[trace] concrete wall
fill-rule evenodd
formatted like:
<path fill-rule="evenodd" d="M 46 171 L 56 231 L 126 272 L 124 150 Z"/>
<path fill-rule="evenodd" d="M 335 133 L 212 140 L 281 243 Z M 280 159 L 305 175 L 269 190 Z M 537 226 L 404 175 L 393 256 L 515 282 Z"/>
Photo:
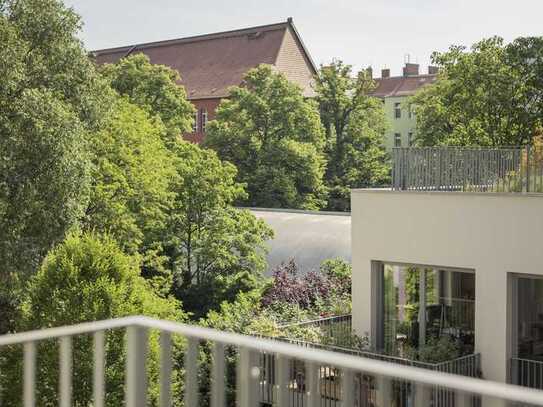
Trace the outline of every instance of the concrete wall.
<path fill-rule="evenodd" d="M 507 366 L 510 355 L 510 338 L 507 314 L 511 311 L 507 303 L 508 291 L 508 279 L 512 273 L 543 275 L 543 197 L 535 195 L 479 193 L 454 193 L 371 190 L 354 190 L 352 194 L 352 253 L 353 275 L 353 327 L 360 334 L 371 332 L 371 261 L 382 261 L 474 269 L 476 278 L 475 331 L 475 351 L 481 353 L 483 372 L 485 379 L 505 381 L 507 377 Z"/>

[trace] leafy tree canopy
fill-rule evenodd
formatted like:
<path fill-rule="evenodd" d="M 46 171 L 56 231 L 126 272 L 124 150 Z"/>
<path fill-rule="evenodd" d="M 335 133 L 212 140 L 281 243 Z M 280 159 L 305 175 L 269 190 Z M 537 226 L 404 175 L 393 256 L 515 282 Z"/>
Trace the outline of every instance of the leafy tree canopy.
<path fill-rule="evenodd" d="M 180 84 L 181 79 L 177 71 L 163 65 L 151 64 L 148 57 L 144 54 L 138 53 L 122 59 L 115 64 L 107 64 L 102 67 L 101 71 L 111 85 L 119 94 L 128 96 L 131 102 L 145 109 L 150 113 L 160 117 L 167 129 L 170 141 L 179 137 L 183 132 L 190 131 L 192 124 L 194 109 L 193 105 L 187 100 L 185 90 Z"/>
<path fill-rule="evenodd" d="M 463 46 L 451 46 L 447 52 L 433 54 L 432 59 L 441 69 L 439 79 L 433 84 L 424 88 L 411 99 L 410 103 L 417 117 L 417 143 L 423 145 L 464 145 L 497 146 L 523 145 L 530 142 L 537 128 L 541 126 L 543 110 L 543 90 L 541 78 L 543 63 L 543 38 L 520 38 L 508 45 L 499 36 L 477 42 L 468 50 Z"/>
<path fill-rule="evenodd" d="M 24 330 L 67 325 L 84 322 L 134 315 L 143 315 L 175 321 L 183 321 L 187 318 L 181 309 L 181 304 L 175 299 L 158 295 L 148 281 L 140 276 L 140 256 L 127 256 L 111 238 L 90 234 L 72 235 L 48 254 L 40 270 L 30 281 L 22 306 L 23 311 L 18 323 L 19 330 Z M 117 406 L 123 403 L 123 391 L 125 354 L 123 329 L 106 333 L 106 405 Z M 93 363 L 92 346 L 92 336 L 77 336 L 73 341 L 74 374 L 73 399 L 74 405 L 89 405 L 92 400 L 92 383 L 86 379 L 92 376 Z M 58 348 L 55 342 L 45 341 L 39 347 L 37 405 L 53 405 L 57 404 Z M 3 399 L 8 405 L 17 405 L 21 392 L 21 351 L 15 349 L 11 352 L 5 353 L 2 379 Z M 152 405 L 156 405 L 158 368 L 158 337 L 153 333 L 150 338 L 150 361 L 149 365 Z M 173 380 L 175 392 L 179 390 L 179 379 L 176 375 Z"/>
<path fill-rule="evenodd" d="M 216 308 L 224 300 L 233 299 L 237 294 L 251 289 L 257 284 L 265 265 L 264 241 L 271 237 L 271 230 L 249 212 L 233 209 L 233 202 L 246 197 L 244 186 L 236 181 L 236 168 L 231 164 L 221 162 L 213 151 L 185 142 L 178 137 L 180 130 L 186 130 L 191 121 L 192 106 L 185 98 L 184 90 L 179 86 L 177 73 L 169 68 L 150 64 L 146 56 L 138 54 L 124 59 L 114 65 L 105 66 L 102 71 L 112 85 L 125 99 L 118 103 L 116 111 L 107 127 L 98 136 L 95 160 L 98 164 L 89 227 L 109 231 L 121 242 L 124 248 L 145 254 L 143 275 L 156 279 L 166 277 L 163 283 L 173 282 L 173 291 L 195 318 L 205 315 L 209 309 Z"/>
<path fill-rule="evenodd" d="M 86 141 L 89 132 L 97 130 L 109 104 L 109 92 L 94 68 L 76 35 L 80 27 L 79 17 L 57 0 L 0 0 L 0 36 L 2 43 L 0 50 L 0 160 L 0 286 L 1 332 L 6 332 L 13 316 L 5 315 L 16 304 L 15 277 L 27 276 L 36 270 L 48 250 L 55 244 L 63 240 L 67 231 L 76 226 L 83 213 L 88 196 L 89 164 Z"/>
<path fill-rule="evenodd" d="M 263 65 L 249 71 L 244 78 L 244 86 L 231 88 L 230 98 L 223 101 L 217 110 L 216 120 L 209 123 L 208 132 L 204 141 L 205 145 L 217 151 L 221 159 L 231 162 L 238 168 L 238 180 L 247 184 L 248 198 L 238 199 L 239 203 L 252 206 L 315 209 L 319 209 L 324 205 L 325 189 L 322 180 L 325 167 L 325 159 L 322 153 L 324 142 L 318 111 L 314 102 L 304 98 L 299 87 L 289 82 L 282 74 L 273 72 L 270 66 Z"/>
<path fill-rule="evenodd" d="M 321 120 L 325 130 L 326 145 L 325 149 L 328 165 L 325 176 L 325 182 L 330 191 L 327 207 L 330 210 L 350 210 L 350 189 L 355 188 L 380 186 L 388 180 L 389 166 L 384 147 L 384 136 L 386 128 L 386 119 L 382 102 L 368 95 L 376 86 L 367 71 L 361 71 L 353 76 L 352 67 L 339 60 L 322 67 L 316 77 L 316 88 Z"/>
<path fill-rule="evenodd" d="M 86 211 L 86 229 L 108 233 L 117 240 L 127 252 L 132 253 L 155 249 L 161 233 L 166 227 L 166 216 L 173 203 L 174 195 L 170 187 L 177 175 L 174 156 L 166 147 L 163 140 L 166 130 L 160 119 L 154 118 L 125 98 L 118 98 L 106 123 L 102 130 L 92 135 L 92 183 L 90 201 Z"/>
<path fill-rule="evenodd" d="M 272 230 L 263 222 L 248 211 L 237 209 L 232 206 L 233 202 L 245 196 L 243 185 L 236 182 L 236 169 L 232 164 L 221 162 L 214 151 L 202 149 L 192 144 L 183 142 L 175 145 L 173 152 L 176 158 L 176 170 L 179 175 L 173 187 L 176 196 L 167 221 L 168 227 L 165 234 L 164 245 L 170 269 L 174 277 L 174 290 L 178 298 L 182 298 L 187 310 L 194 312 L 196 316 L 204 316 L 210 308 L 217 307 L 224 299 L 233 299 L 239 291 L 246 291 L 256 285 L 266 265 L 265 256 L 266 252 L 265 243 L 273 234 Z"/>

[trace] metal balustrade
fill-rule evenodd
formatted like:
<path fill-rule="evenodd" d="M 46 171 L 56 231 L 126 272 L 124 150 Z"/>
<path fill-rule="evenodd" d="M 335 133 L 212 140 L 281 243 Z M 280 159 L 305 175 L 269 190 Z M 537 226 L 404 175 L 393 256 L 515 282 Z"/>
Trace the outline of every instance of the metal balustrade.
<path fill-rule="evenodd" d="M 275 338 L 275 340 L 283 341 L 308 348 L 329 350 L 355 356 L 378 360 L 440 372 L 476 378 L 481 377 L 480 354 L 471 354 L 439 363 L 430 363 L 379 353 L 338 346 L 308 342 L 300 340 L 285 338 Z M 320 394 L 322 404 L 332 407 L 341 407 L 341 399 L 337 397 L 339 385 L 341 378 L 341 371 L 331 366 L 322 365 L 319 372 Z M 290 369 L 289 406 L 294 407 L 302 407 L 307 405 L 304 393 L 306 372 L 303 362 L 291 363 Z M 376 377 L 370 375 L 356 374 L 353 392 L 358 406 L 373 406 L 377 396 L 377 382 Z M 272 405 L 275 400 L 272 389 L 274 385 L 274 354 L 267 354 L 261 356 L 261 365 L 263 369 L 260 386 L 262 404 Z M 410 381 L 394 379 L 390 389 L 391 397 L 397 407 L 407 407 L 413 405 L 416 386 Z M 430 399 L 434 407 L 456 407 L 455 394 L 445 388 L 434 386 L 429 389 Z M 478 407 L 479 403 L 478 397 L 474 396 L 465 401 L 464 406 Z M 333 378 L 338 378 L 334 382 Z"/>
<path fill-rule="evenodd" d="M 124 395 L 126 407 L 142 407 L 148 405 L 148 394 L 147 359 L 149 335 L 159 331 L 160 371 L 158 377 L 160 392 L 158 406 L 163 407 L 172 406 L 172 339 L 176 334 L 186 338 L 184 402 L 184 407 L 194 407 L 202 405 L 199 400 L 198 350 L 204 343 L 211 344 L 214 360 L 209 372 L 211 385 L 211 407 L 226 406 L 225 347 L 237 348 L 236 403 L 239 407 L 255 407 L 259 405 L 258 388 L 262 375 L 259 354 L 272 354 L 275 358 L 274 386 L 275 404 L 279 407 L 289 407 L 289 388 L 294 385 L 290 379 L 289 371 L 291 360 L 305 363 L 307 379 L 300 391 L 304 394 L 307 407 L 322 405 L 319 374 L 322 378 L 323 367 L 330 366 L 335 370 L 325 371 L 331 382 L 338 378 L 334 391 L 342 407 L 363 406 L 354 393 L 357 377 L 373 377 L 375 392 L 370 406 L 393 406 L 391 389 L 397 379 L 415 384 L 415 396 L 414 406 L 430 406 L 431 390 L 437 386 L 453 393 L 459 407 L 468 396 L 475 395 L 484 396 L 492 406 L 499 401 L 521 402 L 536 405 L 543 405 L 543 392 L 537 390 L 434 371 L 335 352 L 302 347 L 297 345 L 219 331 L 200 327 L 136 316 L 110 320 L 84 323 L 77 325 L 19 333 L 0 337 L 0 348 L 11 345 L 23 346 L 24 383 L 21 399 L 25 407 L 36 407 L 37 371 L 39 367 L 39 345 L 42 341 L 55 340 L 59 343 L 58 401 L 60 406 L 72 406 L 72 384 L 73 374 L 72 345 L 74 338 L 84 335 L 93 335 L 93 375 L 86 380 L 93 383 L 93 406 L 104 407 L 104 372 L 108 362 L 105 358 L 104 340 L 113 330 L 126 329 L 126 354 Z"/>
<path fill-rule="evenodd" d="M 444 191 L 491 192 L 543 192 L 543 148 L 539 146 L 488 148 L 480 147 L 416 147 L 394 148 L 392 154 L 392 189 L 397 190 Z"/>
<path fill-rule="evenodd" d="M 510 368 L 511 374 L 510 374 L 512 383 L 518 385 L 543 390 L 543 361 L 521 358 L 512 358 Z"/>
<path fill-rule="evenodd" d="M 326 340 L 327 344 L 339 346 L 346 346 L 350 345 L 352 334 L 352 316 L 349 314 L 342 315 L 322 318 L 314 320 L 298 322 L 281 325 L 278 327 L 282 332 L 294 327 L 301 328 L 314 328 L 319 330 L 321 335 Z"/>

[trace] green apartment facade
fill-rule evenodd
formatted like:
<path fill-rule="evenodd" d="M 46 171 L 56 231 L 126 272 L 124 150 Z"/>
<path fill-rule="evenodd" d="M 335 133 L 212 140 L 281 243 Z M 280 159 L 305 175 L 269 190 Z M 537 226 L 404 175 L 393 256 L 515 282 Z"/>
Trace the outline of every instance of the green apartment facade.
<path fill-rule="evenodd" d="M 435 81 L 437 76 L 437 68 L 430 66 L 427 74 L 419 74 L 419 64 L 406 63 L 402 76 L 391 77 L 389 68 L 381 70 L 381 78 L 376 78 L 376 88 L 372 94 L 383 101 L 385 112 L 389 125 L 385 138 L 385 147 L 389 151 L 394 147 L 405 147 L 410 146 L 414 139 L 416 134 L 416 118 L 413 112 L 411 112 L 406 103 L 408 98 L 414 94 L 422 87 Z"/>

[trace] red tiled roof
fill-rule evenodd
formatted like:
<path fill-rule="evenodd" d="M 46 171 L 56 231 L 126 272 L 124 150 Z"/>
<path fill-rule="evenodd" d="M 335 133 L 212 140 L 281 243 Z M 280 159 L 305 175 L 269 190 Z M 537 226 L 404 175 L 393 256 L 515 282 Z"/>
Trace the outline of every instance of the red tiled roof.
<path fill-rule="evenodd" d="M 379 97 L 404 96 L 408 96 L 412 95 L 423 86 L 432 83 L 436 80 L 437 75 L 433 74 L 427 75 L 406 76 L 383 78 L 379 78 L 375 79 L 377 87 L 372 93 L 373 96 Z"/>
<path fill-rule="evenodd" d="M 261 64 L 275 64 L 286 32 L 290 26 L 296 37 L 302 51 L 312 70 L 316 70 L 314 65 L 295 29 L 290 18 L 287 22 L 224 32 L 144 44 L 93 51 L 97 64 L 112 63 L 130 54 L 142 52 L 147 55 L 152 63 L 167 65 L 181 73 L 181 84 L 186 88 L 188 99 L 218 98 L 228 96 L 227 88 L 241 84 L 243 76 L 248 70 Z"/>

